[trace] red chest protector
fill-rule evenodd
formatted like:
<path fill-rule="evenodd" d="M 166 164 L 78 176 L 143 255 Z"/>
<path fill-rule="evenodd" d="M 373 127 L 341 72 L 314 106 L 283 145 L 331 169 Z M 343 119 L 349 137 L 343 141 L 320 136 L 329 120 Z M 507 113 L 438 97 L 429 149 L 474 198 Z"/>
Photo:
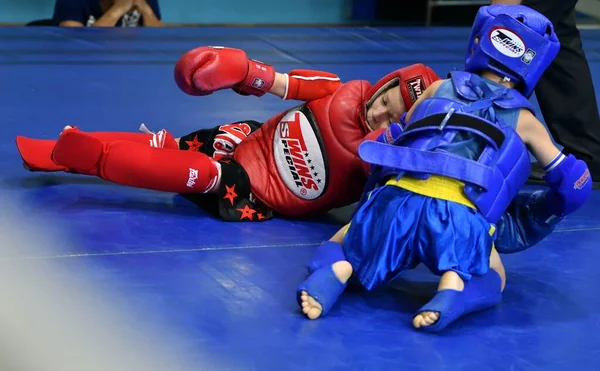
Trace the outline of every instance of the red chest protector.
<path fill-rule="evenodd" d="M 361 161 L 357 154 L 358 146 L 368 132 L 361 117 L 366 96 L 371 86 L 367 81 L 352 81 L 345 84 L 332 94 L 285 111 L 266 121 L 263 126 L 241 143 L 235 151 L 234 158 L 243 166 L 249 177 L 252 192 L 257 198 L 283 216 L 292 217 L 302 217 L 322 212 L 356 202 L 360 197 L 366 180 Z"/>

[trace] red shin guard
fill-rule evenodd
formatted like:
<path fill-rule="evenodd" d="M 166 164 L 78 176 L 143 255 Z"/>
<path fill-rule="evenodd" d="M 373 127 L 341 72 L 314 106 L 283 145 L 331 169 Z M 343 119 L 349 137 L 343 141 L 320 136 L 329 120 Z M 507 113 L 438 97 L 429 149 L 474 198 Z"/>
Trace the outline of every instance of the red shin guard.
<path fill-rule="evenodd" d="M 106 180 L 123 185 L 160 191 L 179 193 L 203 193 L 210 192 L 216 188 L 219 182 L 221 173 L 220 164 L 202 153 L 167 149 L 154 148 L 144 144 L 120 141 L 103 142 L 91 135 L 75 130 L 70 130 L 63 133 L 57 142 L 52 153 L 52 160 L 56 163 L 79 173 L 98 176 Z"/>
<path fill-rule="evenodd" d="M 140 127 L 141 133 L 131 132 L 91 132 L 86 134 L 105 142 L 120 140 L 150 145 L 150 147 L 161 148 L 180 149 L 172 134 L 163 129 L 156 133 L 149 131 L 143 123 Z"/>
<path fill-rule="evenodd" d="M 51 159 L 50 155 L 55 146 L 56 140 L 43 140 L 33 139 L 21 136 L 17 136 L 16 141 L 17 148 L 22 158 L 24 166 L 31 171 L 43 171 L 47 172 L 68 171 L 68 169 L 63 166 L 57 165 Z"/>
<path fill-rule="evenodd" d="M 51 155 L 57 140 L 45 140 L 28 138 L 23 136 L 17 136 L 16 141 L 17 148 L 23 160 L 25 167 L 31 171 L 43 171 L 47 172 L 66 171 L 70 171 L 69 169 L 54 163 L 51 159 Z M 167 148 L 178 149 L 177 143 L 171 134 L 164 129 L 155 134 L 148 131 L 144 133 L 126 132 L 92 132 L 87 134 L 104 142 L 118 140 L 143 144 L 158 148 Z M 70 129 L 74 131 L 79 129 Z"/>

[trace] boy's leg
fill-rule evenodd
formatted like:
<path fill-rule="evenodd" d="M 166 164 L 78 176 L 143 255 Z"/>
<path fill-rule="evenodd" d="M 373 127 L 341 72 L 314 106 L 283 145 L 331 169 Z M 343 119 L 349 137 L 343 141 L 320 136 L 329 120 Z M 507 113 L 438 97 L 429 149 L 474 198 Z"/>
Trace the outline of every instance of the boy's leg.
<path fill-rule="evenodd" d="M 413 327 L 428 332 L 439 332 L 464 315 L 492 307 L 501 301 L 504 282 L 504 270 L 493 243 L 495 228 L 482 216 L 468 207 L 449 201 L 437 201 L 430 206 L 448 210 L 441 214 L 444 220 L 451 217 L 451 226 L 445 226 L 442 232 L 432 241 L 429 233 L 423 233 L 420 243 L 429 246 L 419 260 L 433 272 L 441 276 L 437 291 L 432 299 L 417 312 L 413 319 Z M 436 231 L 441 227 L 439 223 L 432 222 L 423 226 L 427 232 L 431 230 Z"/>
<path fill-rule="evenodd" d="M 303 312 L 309 319 L 318 319 L 322 314 L 326 314 L 331 307 L 336 301 L 345 288 L 348 280 L 353 272 L 351 264 L 346 260 L 336 262 L 327 267 L 321 268 L 314 271 L 304 283 L 300 287 L 300 295 L 299 302 Z M 310 287 L 311 282 L 314 285 L 312 290 Z"/>
<path fill-rule="evenodd" d="M 65 171 L 70 172 L 71 170 L 52 161 L 51 155 L 57 140 L 47 140 L 35 139 L 21 136 L 17 136 L 16 141 L 17 148 L 23 160 L 23 165 L 27 170 L 34 171 L 50 172 Z M 178 149 L 178 144 L 171 134 L 164 129 L 156 133 L 152 133 L 146 129 L 139 133 L 131 132 L 89 132 L 88 135 L 104 142 L 116 141 L 116 140 L 142 144 L 156 148 L 165 148 Z M 66 126 L 63 131 L 72 129 L 72 126 Z M 143 130 L 146 127 L 142 126 Z"/>
<path fill-rule="evenodd" d="M 449 290 L 464 291 L 464 282 L 456 272 L 452 271 L 446 271 L 441 277 L 437 289 L 436 293 L 445 290 Z M 430 311 L 426 310 L 424 311 L 420 311 L 413 319 L 413 327 L 418 328 L 434 325 L 433 324 L 439 319 L 440 313 L 436 311 Z"/>
<path fill-rule="evenodd" d="M 299 286 L 297 293 L 297 300 L 304 314 L 310 319 L 315 319 L 327 313 L 337 300 L 345 288 L 348 280 L 353 272 L 351 264 L 345 260 L 342 244 L 344 236 L 347 226 L 344 226 L 328 241 L 318 247 L 309 265 L 310 276 Z"/>
<path fill-rule="evenodd" d="M 413 319 L 413 327 L 430 332 L 439 332 L 457 319 L 469 313 L 490 308 L 500 302 L 506 281 L 504 268 L 497 252 L 492 248 L 490 259 L 490 269 L 485 275 L 474 275 L 466 283 L 455 271 L 447 271 L 442 274 L 435 297 L 421 309 Z"/>
<path fill-rule="evenodd" d="M 342 227 L 332 239 L 319 247 L 313 256 L 309 265 L 310 277 L 298 288 L 299 302 L 309 318 L 316 318 L 326 313 L 336 301 L 345 288 L 350 277 L 355 274 L 357 282 L 368 291 L 387 283 L 405 269 L 410 269 L 416 265 L 414 254 L 414 224 L 404 222 L 412 219 L 416 224 L 429 199 L 392 185 L 380 187 L 372 191 L 366 201 L 355 214 L 350 225 Z"/>
<path fill-rule="evenodd" d="M 61 134 L 53 150 L 51 157 L 56 164 L 63 166 L 77 173 L 97 176 L 110 181 L 123 185 L 160 191 L 179 193 L 209 193 L 218 188 L 221 176 L 221 166 L 215 160 L 201 153 L 193 153 L 172 149 L 164 149 L 151 147 L 145 144 L 122 141 L 116 141 L 104 142 L 99 139 L 75 129 L 70 129 Z"/>
<path fill-rule="evenodd" d="M 346 260 L 343 249 L 340 249 L 338 245 L 343 243 L 344 236 L 349 226 L 349 223 L 337 231 L 336 233 L 329 241 L 329 243 L 323 243 L 316 249 L 312 256 L 307 268 L 310 274 L 311 273 L 318 269 L 329 265 L 338 261 Z"/>
<path fill-rule="evenodd" d="M 225 157 L 232 157 L 238 145 L 248 137 L 252 133 L 259 129 L 263 125 L 259 122 L 251 120 L 247 120 L 223 125 L 208 129 L 201 129 L 175 139 L 179 149 L 183 150 L 201 152 L 213 158 L 218 159 Z"/>

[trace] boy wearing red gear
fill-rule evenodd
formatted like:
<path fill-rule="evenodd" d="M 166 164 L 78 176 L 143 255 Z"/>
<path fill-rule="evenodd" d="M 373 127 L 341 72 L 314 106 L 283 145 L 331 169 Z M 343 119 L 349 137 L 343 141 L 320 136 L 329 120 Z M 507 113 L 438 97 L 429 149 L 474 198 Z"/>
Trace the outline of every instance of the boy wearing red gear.
<path fill-rule="evenodd" d="M 390 73 L 373 86 L 366 81 L 351 81 L 344 84 L 333 74 L 319 71 L 295 70 L 287 74 L 276 73 L 272 66 L 248 59 L 243 50 L 219 47 L 201 47 L 185 53 L 175 66 L 175 80 L 183 91 L 192 95 L 208 95 L 215 91 L 230 88 L 242 95 L 262 96 L 268 92 L 286 99 L 301 100 L 305 103 L 272 117 L 262 124 L 254 121 L 243 121 L 195 132 L 176 140 L 165 129 L 157 133 L 84 133 L 75 128 L 63 132 L 57 141 L 38 140 L 18 136 L 17 145 L 26 166 L 33 171 L 65 171 L 96 176 L 123 185 L 183 194 L 203 204 L 209 201 L 206 197 L 216 195 L 219 215 L 226 221 L 258 221 L 270 219 L 275 213 L 287 217 L 304 217 L 356 202 L 360 197 L 366 178 L 363 164 L 357 155 L 358 145 L 367 137 L 375 136 L 392 122 L 397 122 L 428 86 L 440 78 L 430 69 L 420 64 L 409 66 Z"/>

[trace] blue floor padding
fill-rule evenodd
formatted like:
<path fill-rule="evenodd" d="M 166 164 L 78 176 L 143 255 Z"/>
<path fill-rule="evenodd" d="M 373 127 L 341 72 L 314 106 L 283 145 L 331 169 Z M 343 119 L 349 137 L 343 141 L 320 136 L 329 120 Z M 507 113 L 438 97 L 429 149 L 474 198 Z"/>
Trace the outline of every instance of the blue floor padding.
<path fill-rule="evenodd" d="M 432 288 L 432 277 L 419 268 L 398 282 L 398 287 L 368 294 L 351 289 L 323 320 L 307 321 L 299 314 L 294 291 L 306 274 L 305 265 L 315 246 L 335 233 L 351 208 L 303 221 L 277 219 L 262 223 L 224 223 L 176 195 L 118 186 L 98 179 L 79 175 L 30 173 L 23 169 L 14 143 L 15 135 L 55 139 L 64 125 L 77 125 L 84 131 L 135 131 L 142 122 L 155 131 L 165 127 L 178 136 L 197 129 L 247 119 L 262 121 L 295 104 L 272 97 L 243 97 L 227 90 L 203 97 L 185 96 L 173 82 L 173 64 L 183 52 L 200 45 L 222 45 L 242 48 L 253 58 L 273 64 L 281 73 L 296 68 L 321 69 L 339 74 L 343 80 L 366 79 L 374 83 L 385 74 L 404 65 L 423 62 L 442 75 L 461 66 L 469 28 L 227 28 L 97 29 L 0 28 L 0 93 L 1 131 L 0 156 L 2 198 L 19 202 L 21 212 L 49 222 L 65 236 L 65 245 L 47 254 L 24 246 L 19 258 L 53 259 L 67 271 L 84 268 L 88 279 L 126 294 L 141 316 L 168 324 L 179 335 L 178 342 L 164 345 L 182 349 L 208 364 L 198 369 L 202 370 L 600 370 L 600 301 L 597 292 L 600 232 L 599 193 L 595 191 L 586 206 L 571 216 L 543 243 L 525 252 L 503 257 L 509 280 L 502 303 L 489 311 L 466 317 L 439 335 L 422 334 L 410 328 L 410 319 Z M 581 31 L 596 86 L 600 85 L 599 30 Z"/>

